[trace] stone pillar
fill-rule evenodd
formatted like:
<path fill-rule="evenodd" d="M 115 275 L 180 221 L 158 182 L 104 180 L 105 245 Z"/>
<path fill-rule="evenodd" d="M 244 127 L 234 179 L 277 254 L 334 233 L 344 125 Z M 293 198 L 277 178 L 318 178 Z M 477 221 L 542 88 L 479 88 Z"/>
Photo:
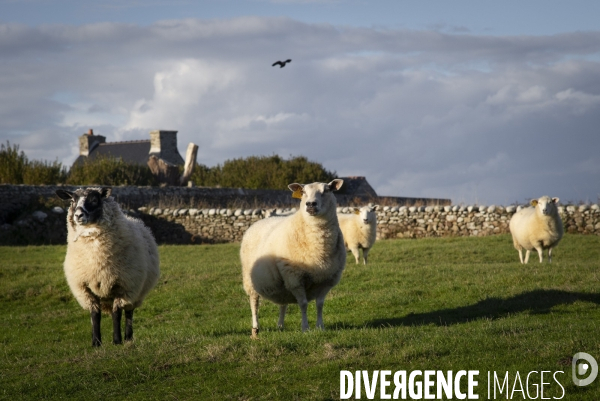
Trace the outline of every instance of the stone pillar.
<path fill-rule="evenodd" d="M 88 156 L 93 150 L 97 146 L 102 143 L 106 143 L 105 142 L 106 137 L 98 135 L 94 135 L 92 129 L 90 129 L 87 134 L 82 134 L 79 138 L 80 155 L 84 156 Z"/>
<path fill-rule="evenodd" d="M 177 149 L 177 131 L 154 130 L 150 132 L 150 137 L 151 143 L 150 154 L 165 160 L 173 164 L 183 164 L 183 160 Z"/>

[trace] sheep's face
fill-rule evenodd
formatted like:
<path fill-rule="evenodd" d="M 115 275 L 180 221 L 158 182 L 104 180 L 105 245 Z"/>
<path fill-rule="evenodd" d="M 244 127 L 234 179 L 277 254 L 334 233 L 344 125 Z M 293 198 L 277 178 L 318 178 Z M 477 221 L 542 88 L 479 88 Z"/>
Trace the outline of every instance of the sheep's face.
<path fill-rule="evenodd" d="M 364 206 L 359 209 L 355 209 L 357 214 L 361 215 L 360 216 L 361 221 L 366 225 L 368 225 L 373 222 L 376 221 L 376 216 L 375 211 L 377 210 L 378 206 L 376 205 L 374 206 Z"/>
<path fill-rule="evenodd" d="M 75 225 L 80 226 L 84 226 L 96 223 L 102 216 L 102 204 L 105 198 L 111 195 L 111 188 L 88 188 L 84 189 L 80 188 L 73 192 L 62 190 L 57 190 L 56 193 L 62 200 L 70 200 L 71 204 L 69 208 L 68 219 Z"/>
<path fill-rule="evenodd" d="M 559 198 L 551 198 L 548 196 L 543 196 L 538 199 L 531 200 L 531 205 L 537 208 L 538 212 L 545 216 L 549 216 L 554 215 L 558 212 L 556 207 L 559 201 Z"/>
<path fill-rule="evenodd" d="M 300 184 L 294 183 L 288 186 L 291 191 L 293 191 L 293 197 L 301 198 L 301 202 L 300 211 L 311 216 L 318 216 L 327 214 L 332 206 L 335 208 L 336 203 L 335 198 L 332 192 L 340 189 L 343 183 L 342 179 L 337 179 L 327 183 Z"/>

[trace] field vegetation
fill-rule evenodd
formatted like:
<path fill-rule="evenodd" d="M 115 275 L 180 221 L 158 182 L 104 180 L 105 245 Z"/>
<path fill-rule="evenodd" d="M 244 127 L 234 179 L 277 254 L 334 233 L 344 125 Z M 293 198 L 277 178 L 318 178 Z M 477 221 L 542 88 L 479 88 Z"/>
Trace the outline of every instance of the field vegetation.
<path fill-rule="evenodd" d="M 278 307 L 266 301 L 261 308 L 261 339 L 250 340 L 251 319 L 247 298 L 242 288 L 238 244 L 203 246 L 160 246 L 162 276 L 159 284 L 136 313 L 134 341 L 119 347 L 106 342 L 100 349 L 92 349 L 89 313 L 82 310 L 70 294 L 62 270 L 66 246 L 0 247 L 0 399 L 22 400 L 59 399 L 197 400 L 202 399 L 246 400 L 331 400 L 340 398 L 340 370 L 378 370 L 479 370 L 477 393 L 487 400 L 487 372 L 509 373 L 511 391 L 518 371 L 524 384 L 528 371 L 564 371 L 557 376 L 564 389 L 564 400 L 598 400 L 600 379 L 586 387 L 575 387 L 571 377 L 571 357 L 578 352 L 586 352 L 600 360 L 600 237 L 567 235 L 556 250 L 553 263 L 521 265 L 508 235 L 489 237 L 378 241 L 370 253 L 370 265 L 355 265 L 351 257 L 341 281 L 327 297 L 324 313 L 326 331 L 315 331 L 315 302 L 309 306 L 310 332 L 301 333 L 299 307 L 290 306 L 284 331 L 276 330 Z M 561 397 L 563 390 L 547 375 L 544 397 Z M 109 316 L 103 316 L 103 338 L 110 341 L 112 327 Z M 511 399 L 524 399 L 519 391 Z M 536 394 L 530 382 L 530 394 Z"/>
<path fill-rule="evenodd" d="M 156 186 L 160 184 L 147 166 L 128 163 L 119 158 L 100 157 L 68 168 L 57 161 L 52 162 L 35 160 L 29 160 L 23 151 L 19 151 L 19 146 L 8 143 L 0 145 L 0 184 L 54 185 L 58 184 L 81 185 L 99 185 L 116 186 L 121 185 Z M 228 160 L 213 167 L 197 164 L 190 179 L 196 186 L 259 189 L 286 189 L 289 183 L 329 182 L 336 177 L 336 173 L 325 169 L 320 163 L 309 161 L 305 156 L 298 156 L 285 159 L 277 155 L 269 156 L 253 156 Z M 183 166 L 180 166 L 180 175 L 183 171 Z"/>
<path fill-rule="evenodd" d="M 291 157 L 287 160 L 277 155 L 270 156 L 254 156 L 229 160 L 214 167 L 208 167 L 204 165 L 198 165 L 190 179 L 198 186 L 218 186 L 232 188 L 265 189 L 287 189 L 288 184 L 295 182 L 303 183 L 318 182 L 329 182 L 337 177 L 336 173 L 326 169 L 319 163 L 310 161 L 304 156 Z"/>
<path fill-rule="evenodd" d="M 70 169 L 65 183 L 71 185 L 98 185 L 113 186 L 126 185 L 149 186 L 155 186 L 159 184 L 157 179 L 152 173 L 148 166 L 128 163 L 118 158 L 100 157 L 93 160 L 89 160 L 79 165 L 74 165 Z"/>
<path fill-rule="evenodd" d="M 60 162 L 56 161 L 52 162 L 35 160 L 29 160 L 23 151 L 19 151 L 19 145 L 12 145 L 7 141 L 6 145 L 0 143 L 0 184 L 4 183 L 23 184 L 34 185 L 64 183 L 68 175 L 66 168 Z"/>

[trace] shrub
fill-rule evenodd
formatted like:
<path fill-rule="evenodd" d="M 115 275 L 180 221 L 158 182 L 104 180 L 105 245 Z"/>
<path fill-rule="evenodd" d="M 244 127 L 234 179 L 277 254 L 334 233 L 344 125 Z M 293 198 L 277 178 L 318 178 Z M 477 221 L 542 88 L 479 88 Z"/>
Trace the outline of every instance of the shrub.
<path fill-rule="evenodd" d="M 122 185 L 155 186 L 160 184 L 147 165 L 128 164 L 119 158 L 109 157 L 99 157 L 74 166 L 69 171 L 59 162 L 29 161 L 23 151 L 19 152 L 19 145 L 12 145 L 7 141 L 6 145 L 0 145 L 0 183 L 37 185 L 65 183 L 71 185 L 98 185 L 115 186 Z M 288 161 L 277 155 L 270 156 L 254 156 L 229 160 L 212 168 L 198 163 L 190 179 L 196 186 L 260 189 L 286 189 L 288 184 L 294 182 L 304 183 L 319 182 L 328 182 L 337 177 L 336 173 L 326 170 L 321 164 L 310 161 L 305 156 L 291 157 Z M 182 165 L 179 173 L 183 172 Z"/>
<path fill-rule="evenodd" d="M 286 160 L 277 155 L 271 156 L 257 156 L 228 160 L 224 162 L 223 166 L 219 165 L 212 168 L 202 165 L 197 165 L 191 178 L 197 186 L 217 186 L 235 188 L 239 187 L 253 189 L 286 189 L 288 184 L 294 182 L 305 183 L 318 182 L 328 182 L 337 177 L 335 172 L 328 171 L 321 164 L 309 161 L 305 156 L 299 156 Z"/>
<path fill-rule="evenodd" d="M 155 177 L 146 165 L 131 164 L 124 162 L 121 158 L 100 157 L 93 160 L 87 160 L 83 163 L 72 167 L 67 178 L 67 184 L 74 185 L 104 185 L 108 186 L 129 185 L 147 186 L 158 185 Z"/>
<path fill-rule="evenodd" d="M 63 164 L 57 161 L 51 162 L 34 160 L 29 162 L 23 174 L 23 183 L 30 185 L 50 185 L 60 183 L 65 183 L 68 174 L 66 168 L 61 165 Z"/>
<path fill-rule="evenodd" d="M 19 154 L 19 149 L 18 145 L 11 146 L 8 140 L 6 146 L 3 144 L 0 145 L 0 183 L 4 183 L 21 184 L 23 181 L 23 172 L 27 162 L 27 158 L 22 150 Z"/>
<path fill-rule="evenodd" d="M 38 185 L 64 183 L 67 175 L 66 168 L 64 168 L 60 162 L 56 161 L 51 163 L 46 161 L 29 161 L 23 151 L 19 152 L 19 146 L 15 144 L 12 147 L 8 141 L 6 145 L 0 145 L 0 183 L 21 184 Z"/>
<path fill-rule="evenodd" d="M 219 179 L 220 181 L 220 166 L 218 165 L 213 168 L 208 167 L 202 164 L 197 164 L 194 168 L 190 180 L 194 182 L 195 185 L 199 186 L 212 187 L 216 187 L 220 186 Z M 183 166 L 181 169 L 181 174 L 183 171 Z"/>

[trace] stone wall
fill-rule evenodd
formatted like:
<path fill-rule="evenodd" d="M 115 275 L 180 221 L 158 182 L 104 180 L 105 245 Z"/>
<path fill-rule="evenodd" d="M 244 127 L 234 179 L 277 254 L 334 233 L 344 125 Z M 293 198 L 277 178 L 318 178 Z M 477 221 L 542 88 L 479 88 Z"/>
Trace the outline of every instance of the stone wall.
<path fill-rule="evenodd" d="M 157 187 L 117 186 L 112 188 L 112 196 L 124 207 L 134 209 L 145 206 L 174 207 L 211 207 L 222 208 L 231 207 L 235 208 L 244 207 L 274 207 L 293 206 L 296 202 L 291 198 L 289 190 L 257 190 L 237 188 L 177 187 Z M 8 223 L 12 224 L 27 209 L 37 209 L 38 205 L 51 203 L 61 205 L 54 191 L 60 188 L 72 191 L 79 187 L 71 186 L 37 186 L 0 184 L 0 225 Z M 336 194 L 336 198 L 339 205 L 348 205 L 371 202 L 402 205 L 428 204 L 437 205 L 450 205 L 450 199 L 415 198 L 403 197 L 377 197 L 376 199 Z"/>
<path fill-rule="evenodd" d="M 377 213 L 378 223 L 378 238 L 411 238 L 457 236 L 485 236 L 497 234 L 509 233 L 508 225 L 511 217 L 517 211 L 526 206 L 475 206 L 454 205 L 441 207 L 385 207 Z M 600 207 L 597 203 L 590 205 L 575 205 L 559 206 L 558 209 L 566 232 L 573 233 L 600 235 Z"/>
<path fill-rule="evenodd" d="M 124 207 L 136 209 L 143 206 L 154 205 L 158 206 L 167 205 L 186 205 L 190 208 L 203 203 L 215 207 L 229 207 L 236 204 L 284 205 L 290 203 L 290 191 L 234 189 L 227 188 L 181 187 L 153 187 L 120 186 L 112 188 L 112 196 Z M 2 184 L 0 188 L 0 224 L 11 223 L 19 213 L 35 204 L 46 203 L 47 200 L 58 202 L 55 192 L 58 188 L 73 191 L 79 187 L 73 186 L 44 186 L 12 185 Z"/>
<path fill-rule="evenodd" d="M 453 206 L 390 207 L 386 206 L 377 212 L 378 224 L 378 238 L 409 238 L 463 236 L 484 236 L 508 233 L 508 224 L 512 215 L 523 206 Z M 265 210 L 260 208 L 165 208 L 144 206 L 136 209 L 125 209 L 125 212 L 141 219 L 150 227 L 159 243 L 180 244 L 239 242 L 247 228 L 253 223 L 265 217 Z M 59 206 L 23 213 L 13 224 L 5 223 L 0 226 L 0 244 L 37 244 L 66 243 L 65 211 Z M 600 235 L 600 206 L 596 204 L 559 206 L 559 210 L 566 232 L 583 234 Z M 278 214 L 293 212 L 295 209 L 277 209 Z M 338 212 L 349 213 L 353 208 L 339 207 Z"/>

